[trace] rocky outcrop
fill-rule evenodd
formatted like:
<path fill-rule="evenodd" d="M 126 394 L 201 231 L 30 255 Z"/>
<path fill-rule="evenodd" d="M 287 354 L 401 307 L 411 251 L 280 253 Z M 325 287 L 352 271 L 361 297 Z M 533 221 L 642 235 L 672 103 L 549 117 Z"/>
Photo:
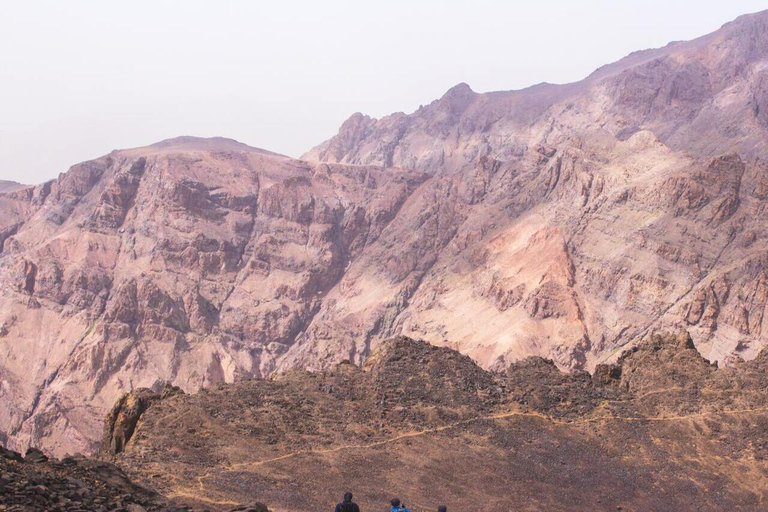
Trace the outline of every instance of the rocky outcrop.
<path fill-rule="evenodd" d="M 0 509 L 10 512 L 46 512 L 56 510 L 71 512 L 89 510 L 123 510 L 131 512 L 179 512 L 192 511 L 189 507 L 169 503 L 154 492 L 133 483 L 118 468 L 110 464 L 79 457 L 65 457 L 61 460 L 17 460 L 0 457 Z"/>
<path fill-rule="evenodd" d="M 601 385 L 607 385 L 620 383 L 622 369 L 620 365 L 610 364 L 598 364 L 595 368 L 592 377 L 595 382 Z"/>
<path fill-rule="evenodd" d="M 257 502 L 250 505 L 243 505 L 232 508 L 229 512 L 270 512 L 267 506 L 261 503 Z"/>
<path fill-rule="evenodd" d="M 0 445 L 0 510 L 7 512 L 49 512 L 54 511 L 71 512 L 120 510 L 126 512 L 189 512 L 210 510 L 210 507 L 195 508 L 164 497 L 147 487 L 140 486 L 131 481 L 116 465 L 80 456 L 67 456 L 61 459 L 50 459 L 37 449 L 30 449 L 25 457 Z M 233 512 L 269 512 L 269 508 L 259 501 L 251 504 L 225 508 Z"/>
<path fill-rule="evenodd" d="M 394 489 L 406 489 L 409 503 L 447 502 L 463 509 L 481 501 L 488 511 L 520 510 L 533 504 L 547 510 L 684 510 L 694 503 L 706 503 L 707 510 L 759 510 L 767 487 L 763 479 L 768 453 L 764 440 L 768 410 L 766 352 L 751 362 L 719 369 L 699 356 L 688 334 L 655 334 L 642 339 L 614 365 L 599 365 L 593 377 L 585 372 L 562 373 L 552 361 L 535 356 L 513 363 L 503 372 L 488 372 L 460 353 L 403 337 L 383 341 L 360 368 L 343 360 L 324 372 L 289 371 L 273 379 L 258 379 L 206 388 L 194 395 L 179 395 L 154 401 L 144 415 L 140 435 L 114 458 L 128 473 L 189 504 L 228 509 L 224 503 L 261 495 L 277 509 L 331 508 L 338 499 L 338 489 L 352 488 L 362 508 L 373 508 Z"/>
<path fill-rule="evenodd" d="M 123 451 L 126 445 L 130 440 L 142 415 L 154 400 L 160 399 L 159 395 L 146 388 L 140 388 L 125 395 L 119 399 L 107 416 L 101 450 L 103 455 L 114 455 Z"/>
<path fill-rule="evenodd" d="M 39 463 L 43 463 L 48 461 L 48 458 L 41 450 L 31 447 L 26 450 L 24 457 L 24 461 L 28 462 Z"/>

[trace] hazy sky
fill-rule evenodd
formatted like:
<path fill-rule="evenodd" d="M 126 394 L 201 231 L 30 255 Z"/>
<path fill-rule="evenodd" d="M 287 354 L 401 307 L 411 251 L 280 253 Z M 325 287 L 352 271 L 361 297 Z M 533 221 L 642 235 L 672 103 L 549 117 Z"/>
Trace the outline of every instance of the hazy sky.
<path fill-rule="evenodd" d="M 635 50 L 664 45 L 671 40 L 690 39 L 712 31 L 741 14 L 768 8 L 763 0 L 559 0 L 493 1 L 410 0 L 238 1 L 24 1 L 0 0 L 0 178 L 32 183 L 52 178 L 73 164 L 122 148 L 140 146 L 178 135 L 223 136 L 295 157 L 332 135 L 349 115 L 357 111 L 378 117 L 397 111 L 409 112 L 437 98 L 456 83 L 467 82 L 476 92 L 515 89 L 544 81 L 559 83 L 581 79 L 599 66 L 618 59 Z"/>

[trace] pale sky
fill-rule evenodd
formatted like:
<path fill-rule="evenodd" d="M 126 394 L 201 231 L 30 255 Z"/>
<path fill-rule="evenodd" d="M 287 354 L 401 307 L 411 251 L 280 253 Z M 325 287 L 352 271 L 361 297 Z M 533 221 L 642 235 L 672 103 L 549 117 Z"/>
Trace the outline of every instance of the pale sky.
<path fill-rule="evenodd" d="M 76 163 L 103 155 L 114 149 L 141 146 L 179 135 L 223 136 L 294 157 L 335 134 L 341 123 L 356 110 L 377 117 L 398 111 L 410 112 L 436 99 L 456 83 L 466 82 L 477 92 L 518 89 L 543 81 L 557 83 L 579 80 L 598 67 L 640 49 L 663 46 L 670 41 L 694 38 L 712 31 L 741 14 L 767 9 L 764 0 L 555 0 L 501 1 L 403 0 L 245 1 L 139 0 L 115 2 L 101 0 L 43 1 L 0 0 L 0 178 L 34 184 L 54 177 Z"/>

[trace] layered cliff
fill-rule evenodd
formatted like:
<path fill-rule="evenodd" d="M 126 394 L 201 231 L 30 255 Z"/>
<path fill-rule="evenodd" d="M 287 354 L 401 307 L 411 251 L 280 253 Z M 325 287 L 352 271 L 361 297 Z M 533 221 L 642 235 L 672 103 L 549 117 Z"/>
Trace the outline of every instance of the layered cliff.
<path fill-rule="evenodd" d="M 171 382 L 191 391 L 207 384 L 269 374 L 317 313 L 319 306 L 359 253 L 374 242 L 425 177 L 417 172 L 331 164 L 308 164 L 225 140 L 178 139 L 136 150 L 120 151 L 74 167 L 55 181 L 1 195 L 3 245 L 0 255 L 1 399 L 0 432 L 12 446 L 39 445 L 58 453 L 97 450 L 103 413 L 123 392 L 142 386 L 158 389 Z"/>
<path fill-rule="evenodd" d="M 528 354 L 552 357 L 561 367 L 588 368 L 617 356 L 629 340 L 656 327 L 688 328 L 704 357 L 726 363 L 735 357 L 752 358 L 767 341 L 762 331 L 765 306 L 764 221 L 766 168 L 765 71 L 768 60 L 768 13 L 744 16 L 705 37 L 636 53 L 600 69 L 581 82 L 564 85 L 541 84 L 525 90 L 477 94 L 464 83 L 412 114 L 397 113 L 378 120 L 356 113 L 341 128 L 338 135 L 303 155 L 313 161 L 392 165 L 423 171 L 433 176 L 412 224 L 391 238 L 409 240 L 399 259 L 423 246 L 425 237 L 435 240 L 431 253 L 406 273 L 391 270 L 390 260 L 372 254 L 364 267 L 385 275 L 391 291 L 355 326 L 335 321 L 360 311 L 359 304 L 324 307 L 318 318 L 326 332 L 367 333 L 371 325 L 384 326 L 387 334 L 405 333 L 453 346 L 487 366 L 503 368 L 507 362 Z M 360 294 L 369 287 L 362 271 L 350 270 L 340 284 Z M 312 362 L 317 344 L 310 343 L 297 361 Z"/>

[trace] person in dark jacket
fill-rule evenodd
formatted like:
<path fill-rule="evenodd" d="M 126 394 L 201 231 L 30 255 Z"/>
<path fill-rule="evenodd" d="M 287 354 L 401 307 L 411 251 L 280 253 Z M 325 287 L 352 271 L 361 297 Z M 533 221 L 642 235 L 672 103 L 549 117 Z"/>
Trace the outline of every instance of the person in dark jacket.
<path fill-rule="evenodd" d="M 411 512 L 403 503 L 401 506 L 401 502 L 399 498 L 394 498 L 390 501 L 391 507 L 390 512 Z"/>
<path fill-rule="evenodd" d="M 438 507 L 438 512 L 447 512 L 447 506 L 443 505 L 442 505 Z"/>
<path fill-rule="evenodd" d="M 343 497 L 343 501 L 336 505 L 335 512 L 360 512 L 358 505 L 352 501 L 354 495 L 350 492 L 346 492 Z"/>

